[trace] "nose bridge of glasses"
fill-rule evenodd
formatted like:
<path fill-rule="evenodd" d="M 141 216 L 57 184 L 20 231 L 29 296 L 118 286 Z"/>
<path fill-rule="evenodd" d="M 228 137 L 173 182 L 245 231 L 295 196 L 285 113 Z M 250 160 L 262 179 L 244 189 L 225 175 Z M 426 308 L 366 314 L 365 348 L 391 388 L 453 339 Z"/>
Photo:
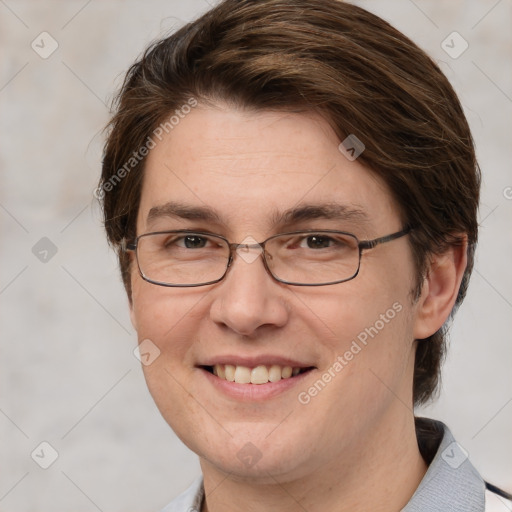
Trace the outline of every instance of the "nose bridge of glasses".
<path fill-rule="evenodd" d="M 252 237 L 248 235 L 242 242 L 238 243 L 234 243 L 230 244 L 232 252 L 236 252 L 237 255 L 247 263 L 252 263 L 262 254 L 264 250 L 263 246 L 259 243 Z"/>

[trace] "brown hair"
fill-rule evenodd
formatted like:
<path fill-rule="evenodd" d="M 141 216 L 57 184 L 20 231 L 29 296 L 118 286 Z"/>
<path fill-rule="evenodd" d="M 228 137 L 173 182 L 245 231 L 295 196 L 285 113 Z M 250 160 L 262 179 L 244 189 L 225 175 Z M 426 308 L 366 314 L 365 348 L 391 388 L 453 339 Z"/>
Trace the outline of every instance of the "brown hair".
<path fill-rule="evenodd" d="M 157 126 L 193 99 L 203 103 L 224 102 L 241 109 L 290 111 L 316 111 L 327 120 L 341 140 L 354 133 L 367 147 L 358 159 L 386 182 L 400 208 L 404 223 L 416 227 L 409 237 L 417 269 L 416 296 L 428 267 L 428 256 L 460 242 L 465 233 L 469 239 L 468 262 L 455 306 L 463 301 L 472 268 L 477 234 L 477 217 L 480 177 L 470 130 L 455 92 L 436 64 L 410 40 L 383 20 L 359 7 L 335 0 L 224 0 L 213 9 L 168 37 L 154 43 L 129 70 L 116 100 L 104 152 L 102 176 L 98 190 L 103 203 L 105 227 L 109 241 L 117 248 L 124 284 L 130 297 L 130 260 L 118 247 L 123 239 L 134 240 L 144 167 L 144 150 Z M 413 389 L 415 405 L 423 403 L 433 396 L 438 384 L 445 347 L 444 327 L 429 338 L 417 343 Z"/>

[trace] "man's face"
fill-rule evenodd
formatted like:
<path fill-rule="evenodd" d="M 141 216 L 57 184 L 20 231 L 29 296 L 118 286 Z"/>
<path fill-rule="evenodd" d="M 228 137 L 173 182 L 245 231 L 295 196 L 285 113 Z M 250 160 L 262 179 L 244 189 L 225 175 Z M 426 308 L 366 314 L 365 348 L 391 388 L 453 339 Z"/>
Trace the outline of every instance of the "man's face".
<path fill-rule="evenodd" d="M 261 258 L 251 259 L 237 255 L 224 280 L 216 284 L 193 288 L 168 288 L 144 282 L 132 264 L 132 319 L 140 341 L 148 339 L 160 348 L 160 356 L 143 370 L 149 387 L 159 410 L 178 436 L 201 457 L 202 464 L 228 473 L 265 480 L 269 474 L 282 481 L 304 475 L 336 460 L 348 462 L 364 449 L 384 441 L 388 430 L 411 416 L 414 338 L 417 313 L 411 297 L 415 274 L 407 236 L 364 252 L 358 277 L 345 283 L 315 287 L 295 287 L 277 282 L 266 272 Z M 311 114 L 249 113 L 222 107 L 214 109 L 199 106 L 186 116 L 148 155 L 136 233 L 184 229 L 215 233 L 239 243 L 250 237 L 260 242 L 277 233 L 302 230 L 339 230 L 353 233 L 362 241 L 402 230 L 398 211 L 385 184 L 357 161 L 349 161 L 338 149 L 339 141 L 324 120 Z M 301 369 L 299 374 L 264 384 L 230 382 L 210 372 L 212 365 L 253 367 L 275 367 L 270 373 L 287 377 L 287 366 Z M 303 206 L 323 207 L 334 204 L 358 214 L 336 216 L 308 215 Z M 210 210 L 216 216 L 183 215 L 185 210 Z M 169 214 L 147 216 L 156 207 Z M 175 205 L 180 204 L 181 214 L 171 214 Z M 303 215 L 289 215 L 302 209 Z"/>

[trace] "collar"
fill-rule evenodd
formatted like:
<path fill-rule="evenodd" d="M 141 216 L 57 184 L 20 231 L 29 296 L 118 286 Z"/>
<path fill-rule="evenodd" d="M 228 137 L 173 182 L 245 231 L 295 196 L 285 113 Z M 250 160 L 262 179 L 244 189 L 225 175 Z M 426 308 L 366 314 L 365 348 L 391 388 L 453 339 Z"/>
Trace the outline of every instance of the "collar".
<path fill-rule="evenodd" d="M 468 459 L 468 455 L 464 448 L 456 442 L 447 426 L 440 422 L 423 418 L 416 418 L 416 430 L 420 452 L 429 465 L 428 469 L 416 491 L 402 512 L 421 512 L 433 510 L 444 510 L 452 512 L 483 512 L 485 505 L 485 484 L 482 478 Z"/>
<path fill-rule="evenodd" d="M 203 477 L 197 477 L 189 488 L 160 511 L 163 512 L 201 512 L 204 496 Z"/>

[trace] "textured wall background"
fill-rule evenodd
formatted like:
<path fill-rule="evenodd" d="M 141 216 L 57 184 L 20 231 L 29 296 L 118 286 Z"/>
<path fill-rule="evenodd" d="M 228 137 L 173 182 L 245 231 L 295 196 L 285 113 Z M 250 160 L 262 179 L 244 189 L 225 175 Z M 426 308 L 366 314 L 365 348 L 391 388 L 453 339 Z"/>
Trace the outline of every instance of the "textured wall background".
<path fill-rule="evenodd" d="M 2 237 L 0 275 L 1 354 L 0 365 L 0 511 L 20 512 L 61 511 L 156 511 L 187 486 L 200 470 L 195 456 L 183 446 L 160 417 L 146 389 L 139 364 L 132 352 L 137 343 L 113 255 L 104 241 L 99 212 L 92 194 L 99 174 L 102 142 L 101 130 L 108 118 L 108 103 L 128 66 L 151 40 L 208 9 L 207 0 L 128 0 L 56 1 L 0 0 L 0 223 Z M 451 338 L 450 356 L 445 366 L 443 390 L 439 402 L 420 413 L 441 419 L 449 424 L 485 478 L 512 490 L 512 340 L 512 273 L 509 268 L 512 257 L 512 159 L 511 0 L 414 0 L 365 0 L 358 3 L 384 17 L 415 40 L 437 60 L 458 91 L 474 132 L 484 179 L 481 212 L 481 238 L 477 264 L 467 300 L 457 315 Z M 56 454 L 59 458 L 47 469 L 43 469 Z M 456 30 L 460 36 L 446 37 Z"/>

